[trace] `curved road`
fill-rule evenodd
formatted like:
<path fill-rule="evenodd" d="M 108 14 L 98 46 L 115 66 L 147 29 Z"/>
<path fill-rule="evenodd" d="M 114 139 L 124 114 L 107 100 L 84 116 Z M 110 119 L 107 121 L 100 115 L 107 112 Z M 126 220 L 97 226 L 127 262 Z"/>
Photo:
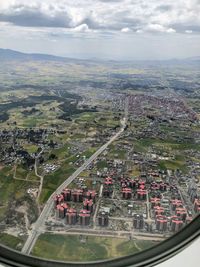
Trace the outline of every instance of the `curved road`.
<path fill-rule="evenodd" d="M 22 249 L 22 253 L 29 254 L 30 254 L 31 251 L 38 237 L 42 231 L 41 229 L 53 208 L 53 195 L 58 194 L 71 183 L 74 179 L 78 177 L 82 171 L 86 169 L 102 152 L 114 141 L 124 132 L 126 125 L 127 117 L 125 112 L 125 116 L 123 120 L 121 120 L 122 127 L 120 129 L 109 141 L 102 146 L 80 167 L 69 177 L 58 187 L 50 197 L 46 203 L 38 219 L 34 225 L 30 233 L 28 238 L 25 243 Z"/>

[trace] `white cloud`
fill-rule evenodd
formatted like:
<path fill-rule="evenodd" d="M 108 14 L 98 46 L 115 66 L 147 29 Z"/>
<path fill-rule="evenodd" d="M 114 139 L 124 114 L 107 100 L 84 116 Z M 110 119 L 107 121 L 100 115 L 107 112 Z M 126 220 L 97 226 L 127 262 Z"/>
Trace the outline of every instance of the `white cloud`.
<path fill-rule="evenodd" d="M 176 31 L 176 30 L 172 28 L 169 28 L 165 31 L 168 33 L 175 33 Z"/>
<path fill-rule="evenodd" d="M 175 33 L 176 31 L 176 30 L 172 28 L 168 28 L 162 25 L 158 24 L 151 24 L 147 25 L 144 29 L 146 31 L 154 32 L 169 33 Z"/>
<path fill-rule="evenodd" d="M 185 33 L 190 34 L 194 32 L 191 30 L 185 30 Z"/>
<path fill-rule="evenodd" d="M 82 24 L 72 29 L 70 29 L 74 32 L 90 32 L 90 30 L 87 24 Z"/>
<path fill-rule="evenodd" d="M 75 0 L 71 1 L 63 0 L 42 0 L 34 0 L 30 1 L 24 0 L 0 0 L 0 21 L 9 22 L 16 25 L 30 27 L 53 27 L 70 28 L 75 29 L 81 25 L 86 25 L 89 27 L 84 26 L 83 30 L 88 31 L 88 29 L 101 31 L 129 32 L 128 28 L 133 32 L 147 31 L 154 32 L 164 32 L 168 33 L 177 32 L 187 33 L 188 29 L 194 32 L 200 32 L 200 0 L 159 0 L 161 1 L 153 0 L 86 0 Z"/>
<path fill-rule="evenodd" d="M 131 32 L 131 29 L 127 27 L 124 28 L 123 29 L 122 27 L 121 32 L 126 33 Z"/>

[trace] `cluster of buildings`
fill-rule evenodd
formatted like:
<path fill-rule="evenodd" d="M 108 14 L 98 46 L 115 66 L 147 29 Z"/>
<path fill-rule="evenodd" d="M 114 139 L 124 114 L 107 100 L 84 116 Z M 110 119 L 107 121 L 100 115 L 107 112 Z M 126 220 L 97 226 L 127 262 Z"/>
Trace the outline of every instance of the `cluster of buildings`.
<path fill-rule="evenodd" d="M 72 225 L 107 227 L 110 229 L 115 230 L 114 224 L 120 225 L 120 220 L 131 222 L 130 231 L 138 231 L 164 234 L 168 234 L 176 232 L 180 230 L 191 221 L 195 214 L 200 211 L 200 199 L 198 196 L 198 190 L 194 184 L 187 186 L 187 193 L 191 203 L 192 211 L 185 201 L 181 191 L 178 178 L 176 176 L 163 174 L 155 171 L 151 171 L 144 173 L 138 178 L 130 178 L 130 176 L 121 174 L 122 165 L 110 166 L 107 171 L 107 176 L 97 176 L 98 182 L 101 184 L 100 191 L 84 189 L 85 188 L 64 189 L 61 194 L 54 197 L 54 202 L 57 219 L 63 219 L 66 225 Z M 93 223 L 91 225 L 91 218 Z"/>
<path fill-rule="evenodd" d="M 197 120 L 197 116 L 195 112 L 186 105 L 182 100 L 178 98 L 174 95 L 173 97 L 171 96 L 161 95 L 161 96 L 150 94 L 145 94 L 133 94 L 128 96 L 129 106 L 129 112 L 130 112 L 136 116 L 144 115 L 148 115 L 149 117 L 149 111 L 151 110 L 152 115 L 152 119 L 157 118 L 157 112 L 152 113 L 152 110 L 159 110 L 160 113 L 162 117 L 166 117 L 176 119 L 181 118 L 193 121 Z M 113 108 L 119 108 L 119 107 L 123 110 L 125 105 L 126 99 L 127 96 L 123 95 L 119 95 L 121 96 L 117 98 L 113 104 Z"/>
<path fill-rule="evenodd" d="M 164 183 L 163 182 L 157 183 L 153 182 L 155 183 L 151 183 L 151 187 L 150 194 L 152 197 L 150 198 L 152 219 L 154 217 L 156 226 L 156 230 L 162 232 L 166 231 L 170 231 L 175 232 L 179 230 L 186 224 L 190 222 L 193 218 L 189 214 L 177 185 Z M 156 191 L 159 194 L 155 194 Z"/>
<path fill-rule="evenodd" d="M 66 225 L 74 225 L 78 224 L 82 226 L 87 226 L 91 223 L 91 218 L 94 214 L 97 195 L 96 191 L 94 190 L 72 189 L 66 188 L 60 193 L 62 194 L 56 195 L 54 197 L 54 206 L 56 213 L 56 218 L 59 219 L 63 219 Z M 106 210 L 101 210 L 98 215 L 98 222 L 99 226 L 108 226 L 109 220 L 109 212 Z M 81 208 L 80 209 L 80 204 L 82 204 Z"/>
<path fill-rule="evenodd" d="M 103 196 L 110 199 L 112 204 L 116 203 L 115 198 L 121 199 L 122 203 L 127 203 L 129 213 L 125 216 L 130 217 L 132 214 L 133 222 L 133 228 L 138 230 L 164 233 L 177 232 L 192 220 L 196 213 L 200 212 L 200 199 L 197 198 L 198 194 L 197 189 L 194 185 L 188 187 L 188 195 L 190 197 L 193 213 L 190 209 L 190 207 L 186 204 L 182 195 L 177 177 L 166 175 L 162 175 L 157 172 L 150 172 L 142 178 L 135 178 L 133 179 L 125 176 L 121 177 L 115 173 L 111 173 L 108 177 L 104 178 L 103 183 Z M 143 203 L 146 207 L 146 211 L 142 210 L 142 205 L 139 209 L 135 207 L 140 203 Z M 119 205 L 117 209 L 121 209 L 121 219 L 124 217 L 123 205 Z M 109 216 L 109 220 L 113 220 L 112 216 L 116 217 L 115 213 Z M 131 208 L 133 212 L 129 212 Z"/>
<path fill-rule="evenodd" d="M 106 167 L 101 169 L 94 163 L 89 170 L 88 180 L 95 180 L 98 185 L 95 190 L 87 190 L 76 182 L 75 186 L 81 188 L 75 189 L 65 189 L 56 199 L 55 206 L 57 217 L 63 221 L 67 225 L 76 225 L 76 228 L 89 225 L 88 232 L 90 228 L 97 231 L 126 231 L 130 233 L 139 232 L 146 234 L 154 234 L 163 235 L 163 237 L 168 236 L 180 230 L 194 218 L 196 214 L 200 212 L 200 204 L 199 189 L 196 182 L 190 183 L 191 177 L 183 179 L 184 175 L 179 172 L 164 171 L 159 169 L 156 165 L 152 168 L 153 161 L 146 161 L 146 169 L 140 168 L 140 176 L 129 174 L 130 167 L 126 160 L 111 160 L 106 154 L 99 161 L 106 162 Z M 134 159 L 134 164 L 139 164 L 141 160 L 145 160 L 139 152 Z"/>
<path fill-rule="evenodd" d="M 113 189 L 113 179 L 110 177 L 106 177 L 104 180 L 103 192 L 103 196 L 106 197 L 112 197 Z"/>
<path fill-rule="evenodd" d="M 54 197 L 54 206 L 56 211 L 56 215 L 57 219 L 64 219 L 66 224 L 70 225 L 74 225 L 78 223 L 83 226 L 89 225 L 90 223 L 91 216 L 94 211 L 95 205 L 96 196 L 97 194 L 95 190 L 72 189 L 70 189 L 66 188 L 60 193 L 62 194 L 56 195 Z M 73 207 L 69 203 L 73 203 L 73 206 L 76 206 L 77 203 L 82 203 L 82 207 L 78 212 L 78 209 Z"/>
<path fill-rule="evenodd" d="M 50 164 L 46 163 L 48 164 L 43 164 L 44 168 L 44 171 L 47 173 L 53 172 L 54 171 L 60 167 L 59 165 L 54 164 Z"/>
<path fill-rule="evenodd" d="M 137 179 L 123 178 L 122 178 L 120 182 L 121 186 L 122 194 L 122 198 L 125 199 L 131 199 L 133 195 L 137 200 L 146 200 L 147 196 L 147 192 L 145 184 L 146 184 L 145 181 Z M 136 193 L 133 193 L 134 192 Z"/>

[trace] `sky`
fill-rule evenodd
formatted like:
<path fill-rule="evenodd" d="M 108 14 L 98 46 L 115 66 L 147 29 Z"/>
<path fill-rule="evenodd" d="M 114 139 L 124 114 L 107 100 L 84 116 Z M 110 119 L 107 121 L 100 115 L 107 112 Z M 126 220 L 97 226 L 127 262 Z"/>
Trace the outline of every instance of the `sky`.
<path fill-rule="evenodd" d="M 0 0 L 0 48 L 7 48 L 25 52 L 43 53 L 76 58 L 92 58 L 122 60 L 137 60 L 181 58 L 200 56 L 200 0 L 31 0 Z"/>

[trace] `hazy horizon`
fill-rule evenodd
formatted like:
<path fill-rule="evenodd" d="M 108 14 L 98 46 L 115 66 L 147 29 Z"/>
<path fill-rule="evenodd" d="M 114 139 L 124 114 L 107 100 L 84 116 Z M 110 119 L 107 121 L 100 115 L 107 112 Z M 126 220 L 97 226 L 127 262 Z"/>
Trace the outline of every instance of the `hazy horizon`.
<path fill-rule="evenodd" d="M 89 60 L 106 61 L 126 62 L 137 61 L 168 61 L 179 60 L 196 59 L 196 58 L 199 59 L 200 57 L 199 55 L 194 56 L 190 57 L 179 58 L 173 57 L 175 58 L 161 59 L 116 59 L 97 57 L 78 57 L 62 56 L 51 53 L 42 53 L 34 51 L 24 52 L 26 51 L 21 50 L 17 50 L 8 48 L 4 48 L 0 47 L 0 50 L 9 50 L 15 52 L 24 54 L 29 55 L 43 55 L 63 58 L 75 60 Z"/>

